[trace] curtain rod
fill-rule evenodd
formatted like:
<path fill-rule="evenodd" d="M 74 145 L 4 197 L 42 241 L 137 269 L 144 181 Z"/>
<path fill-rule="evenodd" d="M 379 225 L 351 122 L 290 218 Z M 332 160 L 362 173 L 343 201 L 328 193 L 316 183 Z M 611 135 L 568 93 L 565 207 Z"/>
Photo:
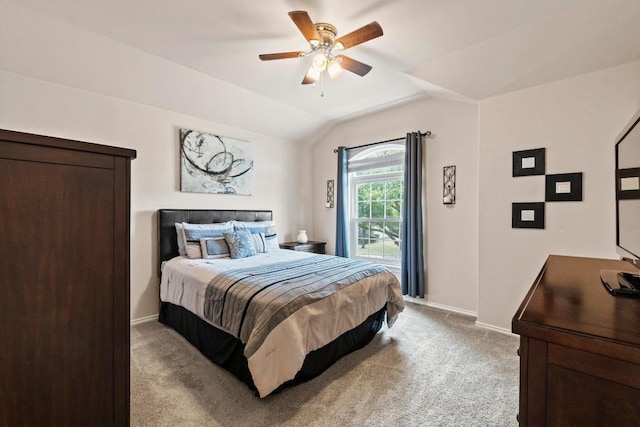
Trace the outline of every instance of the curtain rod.
<path fill-rule="evenodd" d="M 375 145 L 391 142 L 402 140 L 406 140 L 406 137 L 400 137 L 398 138 L 390 139 L 388 140 L 371 143 L 361 145 L 352 147 L 347 147 L 345 148 L 346 150 L 357 149 Z M 431 136 L 431 131 L 427 131 L 423 133 L 419 132 L 420 136 Z M 334 153 L 338 153 L 338 149 L 334 149 Z"/>

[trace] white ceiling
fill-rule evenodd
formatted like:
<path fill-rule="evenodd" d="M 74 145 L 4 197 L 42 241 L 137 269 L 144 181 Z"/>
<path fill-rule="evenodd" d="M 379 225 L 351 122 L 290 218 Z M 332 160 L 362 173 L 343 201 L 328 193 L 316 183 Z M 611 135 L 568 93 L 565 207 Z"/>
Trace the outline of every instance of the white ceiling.
<path fill-rule="evenodd" d="M 20 5 L 183 65 L 328 120 L 342 120 L 425 96 L 435 96 L 474 101 L 500 94 L 629 62 L 640 60 L 640 0 L 359 0 L 273 0 L 267 1 L 231 0 L 14 0 Z M 324 98 L 320 96 L 321 88 L 300 84 L 310 57 L 263 62 L 257 58 L 260 53 L 306 50 L 309 45 L 286 13 L 293 10 L 306 10 L 314 22 L 330 22 L 338 28 L 338 37 L 375 20 L 383 27 L 383 36 L 347 50 L 346 55 L 374 67 L 364 78 L 348 72 L 323 83 Z"/>

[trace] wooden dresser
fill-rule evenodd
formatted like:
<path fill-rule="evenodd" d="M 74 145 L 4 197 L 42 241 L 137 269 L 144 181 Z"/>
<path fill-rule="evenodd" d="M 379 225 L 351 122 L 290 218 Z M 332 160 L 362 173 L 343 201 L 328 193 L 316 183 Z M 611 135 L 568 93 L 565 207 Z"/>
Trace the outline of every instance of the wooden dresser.
<path fill-rule="evenodd" d="M 547 260 L 535 282 L 513 318 L 512 331 L 520 336 L 520 390 L 519 421 L 521 426 L 640 426 L 640 299 L 609 295 L 600 280 L 600 269 L 635 271 L 632 265 L 624 261 L 560 256 L 552 255 Z"/>
<path fill-rule="evenodd" d="M 132 150 L 0 130 L 0 302 L 0 426 L 64 426 L 129 425 L 129 296 L 130 164 L 136 153 Z"/>

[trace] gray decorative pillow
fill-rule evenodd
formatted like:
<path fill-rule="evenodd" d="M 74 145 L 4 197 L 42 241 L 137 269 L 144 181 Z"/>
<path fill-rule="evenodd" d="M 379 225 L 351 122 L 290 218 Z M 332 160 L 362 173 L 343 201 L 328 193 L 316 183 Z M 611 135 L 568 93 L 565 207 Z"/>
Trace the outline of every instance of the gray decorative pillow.
<path fill-rule="evenodd" d="M 200 240 L 202 238 L 208 238 L 223 237 L 224 233 L 233 231 L 233 225 L 232 220 L 224 223 L 202 224 L 194 224 L 182 222 L 182 224 L 186 253 L 189 258 L 202 258 L 202 254 Z"/>
<path fill-rule="evenodd" d="M 230 256 L 229 246 L 227 244 L 224 237 L 219 237 L 215 238 L 201 238 L 200 242 L 202 254 L 202 258 L 212 259 L 217 258 L 229 258 Z"/>
<path fill-rule="evenodd" d="M 229 247 L 230 254 L 231 258 L 235 259 L 248 257 L 256 255 L 256 251 L 251 234 L 247 231 L 234 231 L 236 232 L 224 233 L 224 238 Z"/>

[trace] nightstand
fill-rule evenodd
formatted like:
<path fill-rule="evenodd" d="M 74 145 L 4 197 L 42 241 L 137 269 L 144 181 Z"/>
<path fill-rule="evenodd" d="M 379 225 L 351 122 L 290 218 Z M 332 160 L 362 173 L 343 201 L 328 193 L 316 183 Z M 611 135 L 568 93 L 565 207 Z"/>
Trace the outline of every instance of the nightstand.
<path fill-rule="evenodd" d="M 326 242 L 313 241 L 309 241 L 306 243 L 290 242 L 280 243 L 280 248 L 285 249 L 297 251 L 308 252 L 321 254 L 325 254 L 325 248 Z"/>

